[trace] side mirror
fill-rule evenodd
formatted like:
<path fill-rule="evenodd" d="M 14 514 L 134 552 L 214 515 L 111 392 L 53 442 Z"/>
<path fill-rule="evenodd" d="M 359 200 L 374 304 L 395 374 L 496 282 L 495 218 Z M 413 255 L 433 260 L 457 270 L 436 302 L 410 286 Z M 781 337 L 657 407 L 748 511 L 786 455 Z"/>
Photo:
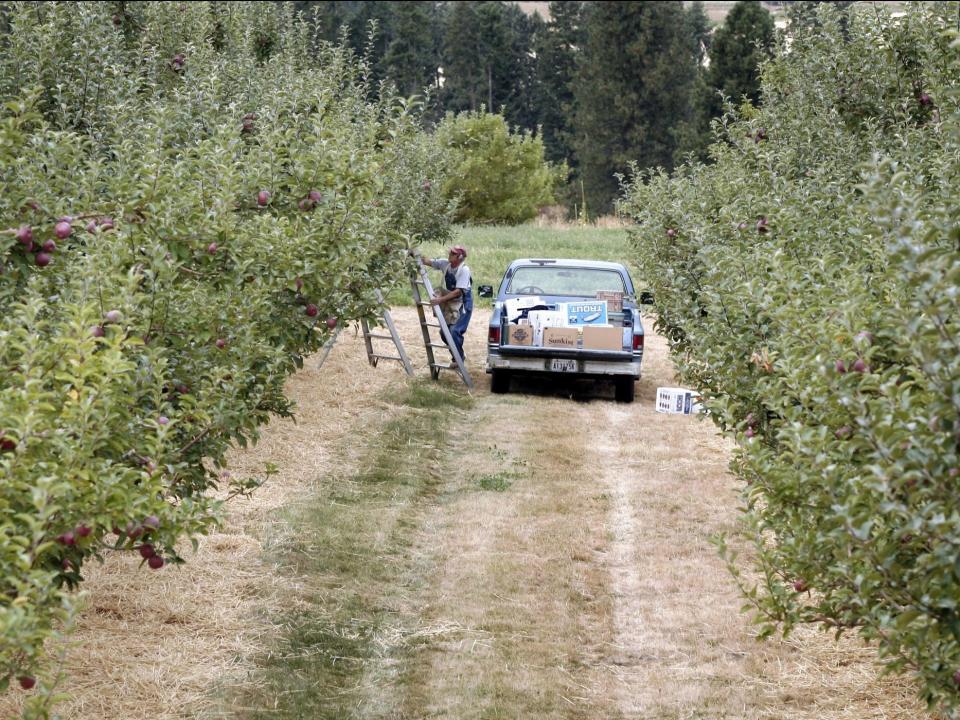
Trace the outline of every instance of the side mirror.
<path fill-rule="evenodd" d="M 643 291 L 640 295 L 640 304 L 645 305 L 651 305 L 655 304 L 654 299 L 652 292 L 647 291 Z"/>
<path fill-rule="evenodd" d="M 490 285 L 478 285 L 478 296 L 482 298 L 493 298 L 493 287 Z"/>

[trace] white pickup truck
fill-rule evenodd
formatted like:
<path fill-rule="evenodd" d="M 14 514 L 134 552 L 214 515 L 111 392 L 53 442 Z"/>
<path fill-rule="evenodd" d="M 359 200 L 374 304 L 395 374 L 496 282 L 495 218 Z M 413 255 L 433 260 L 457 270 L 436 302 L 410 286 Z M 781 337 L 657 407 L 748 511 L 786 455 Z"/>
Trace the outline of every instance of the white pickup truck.
<path fill-rule="evenodd" d="M 509 391 L 511 378 L 520 374 L 554 375 L 558 374 L 613 379 L 617 402 L 633 402 L 636 383 L 640 376 L 644 337 L 644 332 L 634 286 L 626 268 L 620 263 L 565 259 L 518 259 L 511 263 L 505 273 L 496 296 L 488 330 L 488 349 L 486 372 L 491 375 L 491 392 L 502 393 Z M 616 302 L 602 306 L 607 315 L 602 333 L 586 329 L 594 319 L 591 314 L 578 319 L 572 332 L 542 331 L 538 333 L 536 324 L 524 323 L 541 311 L 554 312 L 569 307 L 585 307 L 601 298 L 617 298 Z M 480 287 L 480 297 L 493 297 L 492 287 Z"/>

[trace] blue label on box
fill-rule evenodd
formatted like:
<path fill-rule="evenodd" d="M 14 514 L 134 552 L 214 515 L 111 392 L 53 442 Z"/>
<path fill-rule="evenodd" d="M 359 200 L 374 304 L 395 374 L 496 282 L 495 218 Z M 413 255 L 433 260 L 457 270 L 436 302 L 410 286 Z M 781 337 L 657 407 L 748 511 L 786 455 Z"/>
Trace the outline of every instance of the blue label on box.
<path fill-rule="evenodd" d="M 560 303 L 559 310 L 563 312 L 568 325 L 593 325 L 595 324 L 604 325 L 608 324 L 607 319 L 607 301 L 584 301 L 582 302 L 576 302 Z"/>

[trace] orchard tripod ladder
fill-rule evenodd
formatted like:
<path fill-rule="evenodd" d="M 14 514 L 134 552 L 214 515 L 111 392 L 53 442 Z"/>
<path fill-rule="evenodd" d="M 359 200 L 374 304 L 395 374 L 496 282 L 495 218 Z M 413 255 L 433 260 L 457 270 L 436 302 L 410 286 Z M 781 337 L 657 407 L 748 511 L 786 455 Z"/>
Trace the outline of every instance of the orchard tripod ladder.
<path fill-rule="evenodd" d="M 473 383 L 455 344 L 440 306 L 431 304 L 434 293 L 426 268 L 421 262 L 421 256 L 416 254 L 417 271 L 411 274 L 411 283 L 421 327 L 428 361 L 433 379 L 437 380 L 442 369 L 458 371 L 468 388 L 473 389 Z M 452 363 L 438 363 L 435 357 L 434 348 L 450 352 L 452 357 Z M 439 328 L 443 342 L 434 342 L 429 328 Z M 424 309 L 426 307 L 432 308 L 435 322 L 429 322 Z"/>
<path fill-rule="evenodd" d="M 374 368 L 380 359 L 397 361 L 402 363 L 407 374 L 413 376 L 413 369 L 407 356 L 381 292 L 377 288 L 376 297 L 382 308 L 382 318 L 390 334 L 372 332 L 368 322 L 364 318 L 360 321 L 365 343 L 368 360 Z M 379 353 L 373 344 L 373 340 L 391 340 L 397 351 L 398 355 L 387 355 Z"/>

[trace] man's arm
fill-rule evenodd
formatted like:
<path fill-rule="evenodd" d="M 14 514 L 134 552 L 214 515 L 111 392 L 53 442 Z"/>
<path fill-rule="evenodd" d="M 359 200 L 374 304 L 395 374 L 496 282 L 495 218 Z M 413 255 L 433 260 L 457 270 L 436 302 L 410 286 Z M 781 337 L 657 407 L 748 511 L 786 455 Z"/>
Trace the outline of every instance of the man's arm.
<path fill-rule="evenodd" d="M 463 292 L 461 288 L 454 288 L 454 289 L 446 293 L 437 296 L 430 300 L 432 304 L 437 305 L 456 299 L 462 296 Z"/>

